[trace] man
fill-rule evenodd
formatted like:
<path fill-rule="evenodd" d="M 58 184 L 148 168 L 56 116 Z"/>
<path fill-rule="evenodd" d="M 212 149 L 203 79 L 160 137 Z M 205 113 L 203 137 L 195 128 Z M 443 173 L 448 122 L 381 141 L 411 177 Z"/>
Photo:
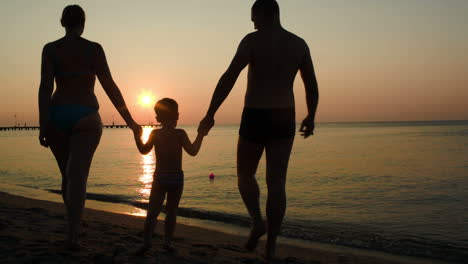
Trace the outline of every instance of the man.
<path fill-rule="evenodd" d="M 267 241 L 265 251 L 265 258 L 270 259 L 275 256 L 276 242 L 285 213 L 286 203 L 285 184 L 288 164 L 295 133 L 295 107 L 293 91 L 293 85 L 296 74 L 300 71 L 305 86 L 308 115 L 304 120 L 299 131 L 306 138 L 313 134 L 316 110 L 318 102 L 318 89 L 312 61 L 309 49 L 304 40 L 287 31 L 280 25 L 279 6 L 275 0 L 257 0 L 252 7 L 252 20 L 257 31 L 249 34 L 242 40 L 234 57 L 228 69 L 221 77 L 213 95 L 209 108 L 205 117 L 200 123 L 199 130 L 206 134 L 214 124 L 214 115 L 228 95 L 242 70 L 249 64 L 247 91 L 245 97 L 245 102 L 239 134 L 237 158 L 238 188 L 252 221 L 252 228 L 247 242 L 245 246 L 247 250 L 254 250 L 259 238 L 267 232 Z M 266 208 L 267 222 L 266 227 L 262 217 L 259 204 L 259 188 L 255 177 L 256 169 L 264 150 L 266 154 L 266 178 L 268 189 L 268 195 Z"/>

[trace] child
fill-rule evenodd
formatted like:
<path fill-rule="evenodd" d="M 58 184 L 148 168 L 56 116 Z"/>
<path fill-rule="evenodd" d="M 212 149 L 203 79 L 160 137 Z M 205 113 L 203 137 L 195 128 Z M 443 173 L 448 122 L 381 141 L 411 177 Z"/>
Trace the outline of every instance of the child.
<path fill-rule="evenodd" d="M 158 216 L 161 211 L 162 205 L 167 194 L 166 211 L 164 230 L 165 237 L 164 242 L 165 249 L 170 251 L 172 250 L 171 241 L 175 228 L 176 220 L 176 214 L 183 189 L 184 175 L 182 168 L 182 148 L 191 156 L 196 156 L 201 146 L 204 135 L 199 133 L 192 144 L 185 131 L 176 127 L 179 115 L 177 102 L 173 99 L 165 98 L 157 102 L 154 108 L 157 121 L 162 124 L 162 128 L 153 130 L 150 135 L 148 140 L 144 145 L 141 139 L 142 130 L 137 130 L 134 134 L 136 143 L 140 153 L 144 155 L 150 152 L 154 145 L 155 148 L 156 160 L 156 168 L 154 173 L 152 186 L 144 229 L 144 244 L 138 253 L 143 253 L 149 249 L 152 245 L 151 241 L 153 232 L 155 228 Z"/>

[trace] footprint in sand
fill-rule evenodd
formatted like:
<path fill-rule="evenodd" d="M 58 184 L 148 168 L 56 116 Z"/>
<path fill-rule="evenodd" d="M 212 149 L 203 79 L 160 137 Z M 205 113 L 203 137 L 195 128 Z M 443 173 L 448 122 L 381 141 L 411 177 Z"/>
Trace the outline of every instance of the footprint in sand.
<path fill-rule="evenodd" d="M 134 242 L 138 243 L 143 241 L 142 240 L 140 237 L 130 236 L 124 236 L 122 237 L 121 238 L 121 239 L 126 241 L 127 242 Z"/>
<path fill-rule="evenodd" d="M 247 252 L 246 250 L 240 247 L 239 246 L 226 244 L 227 245 L 221 245 L 219 246 L 220 248 L 236 252 L 244 253 Z"/>
<path fill-rule="evenodd" d="M 25 210 L 32 212 L 39 213 L 44 213 L 48 211 L 42 208 L 34 207 L 30 207 L 32 208 L 26 208 Z"/>
<path fill-rule="evenodd" d="M 342 264 L 355 263 L 354 259 L 353 261 L 353 256 L 349 256 L 341 255 L 339 256 L 338 257 L 338 263 Z"/>
<path fill-rule="evenodd" d="M 18 238 L 11 236 L 5 235 L 7 236 L 0 236 L 0 241 L 3 244 L 11 246 L 15 246 L 15 245 L 19 244 L 20 240 Z"/>
<path fill-rule="evenodd" d="M 304 264 L 306 263 L 302 262 L 298 259 L 294 257 L 288 257 L 284 259 L 284 263 L 293 264 L 300 264 L 304 263 Z M 307 264 L 320 264 L 322 263 L 318 261 L 315 261 L 311 262 L 307 262 Z"/>
<path fill-rule="evenodd" d="M 206 244 L 193 244 L 190 246 L 198 248 L 204 248 L 211 249 L 216 251 L 219 250 L 218 248 L 212 245 Z"/>
<path fill-rule="evenodd" d="M 259 261 L 258 259 L 250 258 L 238 258 L 239 263 L 251 264 L 255 264 L 260 262 Z"/>
<path fill-rule="evenodd" d="M 98 227 L 100 231 L 107 231 L 112 230 L 112 227 L 108 225 L 104 224 L 99 224 L 99 227 Z M 84 225 L 83 225 L 83 226 L 87 227 Z"/>
<path fill-rule="evenodd" d="M 52 217 L 60 220 L 66 220 L 66 216 L 64 215 L 60 215 L 54 214 L 56 215 L 52 215 Z"/>
<path fill-rule="evenodd" d="M 175 242 L 183 242 L 186 240 L 184 238 L 178 237 L 174 237 L 173 240 Z"/>
<path fill-rule="evenodd" d="M 203 257 L 207 256 L 207 253 L 200 251 L 190 251 L 189 253 L 192 255 L 197 255 L 195 256 Z"/>
<path fill-rule="evenodd" d="M 103 233 L 104 235 L 113 236 L 117 236 L 120 234 L 114 231 L 104 231 Z"/>
<path fill-rule="evenodd" d="M 93 256 L 91 258 L 94 263 L 113 263 L 113 258 L 114 257 L 103 254 L 97 254 Z"/>

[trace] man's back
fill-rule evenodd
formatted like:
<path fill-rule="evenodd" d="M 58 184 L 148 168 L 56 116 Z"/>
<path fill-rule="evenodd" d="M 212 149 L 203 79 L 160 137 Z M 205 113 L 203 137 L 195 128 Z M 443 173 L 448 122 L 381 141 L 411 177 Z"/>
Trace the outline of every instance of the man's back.
<path fill-rule="evenodd" d="M 259 31 L 247 35 L 241 42 L 234 58 L 226 71 L 220 79 L 213 94 L 206 116 L 201 122 L 198 129 L 199 133 L 207 134 L 214 124 L 214 116 L 217 111 L 230 92 L 242 70 L 249 65 L 248 84 L 245 100 L 245 107 L 242 115 L 237 148 L 237 163 L 238 185 L 239 191 L 252 221 L 252 226 L 245 248 L 250 251 L 254 250 L 261 236 L 268 232 L 264 256 L 268 261 L 275 257 L 276 241 L 280 231 L 286 208 L 286 191 L 285 187 L 288 164 L 295 134 L 295 108 L 293 92 L 293 85 L 296 74 L 300 70 L 306 93 L 306 98 L 309 115 L 304 119 L 300 130 L 305 138 L 313 134 L 315 113 L 318 101 L 318 89 L 313 65 L 309 50 L 304 40 L 285 30 L 281 27 L 279 6 L 275 0 L 256 0 L 252 8 L 251 17 L 254 27 Z M 255 176 L 262 153 L 266 152 L 266 174 L 268 189 L 266 212 L 268 224 L 264 223 L 259 204 L 260 191 Z"/>
<path fill-rule="evenodd" d="M 294 104 L 293 85 L 295 77 L 302 63 L 309 52 L 306 43 L 302 39 L 280 27 L 276 28 L 262 30 L 249 34 L 246 38 L 246 45 L 250 54 L 247 91 L 245 98 L 245 106 L 255 108 L 294 108 Z"/>

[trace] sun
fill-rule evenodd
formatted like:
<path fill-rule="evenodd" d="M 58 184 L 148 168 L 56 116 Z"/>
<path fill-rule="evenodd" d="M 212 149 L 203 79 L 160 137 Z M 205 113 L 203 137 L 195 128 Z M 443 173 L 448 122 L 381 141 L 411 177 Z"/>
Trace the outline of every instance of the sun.
<path fill-rule="evenodd" d="M 154 105 L 155 101 L 155 97 L 153 95 L 147 94 L 141 94 L 139 97 L 139 104 L 143 107 L 152 107 Z"/>

